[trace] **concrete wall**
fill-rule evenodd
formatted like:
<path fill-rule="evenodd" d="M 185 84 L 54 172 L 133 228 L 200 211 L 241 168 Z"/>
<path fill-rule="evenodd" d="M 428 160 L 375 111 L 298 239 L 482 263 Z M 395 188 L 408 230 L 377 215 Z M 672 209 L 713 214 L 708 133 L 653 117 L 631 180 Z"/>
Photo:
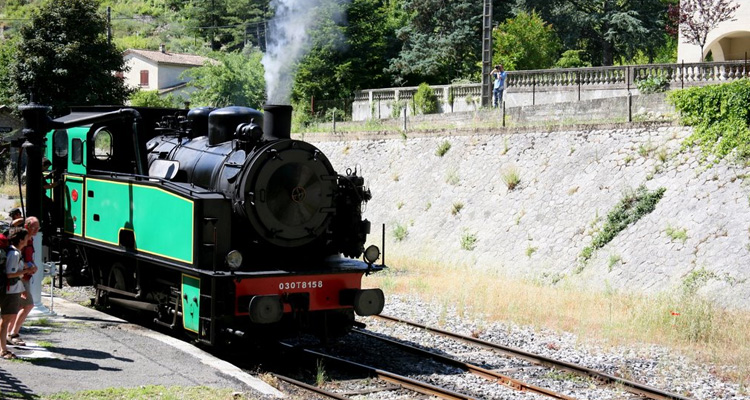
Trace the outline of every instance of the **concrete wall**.
<path fill-rule="evenodd" d="M 699 292 L 727 306 L 750 308 L 750 178 L 750 167 L 723 161 L 713 166 L 700 163 L 700 155 L 693 150 L 681 151 L 683 142 L 692 129 L 667 125 L 639 124 L 553 128 L 471 130 L 424 134 L 410 133 L 406 139 L 397 134 L 305 136 L 325 152 L 339 172 L 359 164 L 373 194 L 364 214 L 373 224 L 372 244 L 380 244 L 380 224 L 386 224 L 387 254 L 432 259 L 447 264 L 469 264 L 477 269 L 494 269 L 510 276 L 552 284 L 568 283 L 588 288 L 654 293 L 681 286 L 690 273 L 708 277 Z M 624 230 L 582 266 L 579 256 L 584 247 L 590 245 L 596 230 L 625 193 L 641 185 L 653 190 L 663 187 L 667 190 L 655 210 Z M 502 178 L 513 169 L 520 175 L 520 186 L 510 191 Z M 462 249 L 460 243 L 464 235 L 473 235 L 478 239 L 474 250 Z M 407 227 L 408 236 L 397 242 L 392 233 L 396 225 Z M 685 229 L 686 240 L 672 238 L 666 231 Z M 442 158 L 435 151 L 445 141 L 452 146 Z M 460 202 L 462 210 L 453 216 L 451 209 Z"/>

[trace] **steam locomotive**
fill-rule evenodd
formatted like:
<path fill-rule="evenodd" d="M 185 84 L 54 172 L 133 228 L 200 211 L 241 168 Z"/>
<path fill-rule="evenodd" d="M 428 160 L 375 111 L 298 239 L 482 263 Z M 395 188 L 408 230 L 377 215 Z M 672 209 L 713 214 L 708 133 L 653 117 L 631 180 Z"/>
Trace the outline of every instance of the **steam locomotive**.
<path fill-rule="evenodd" d="M 30 166 L 35 151 L 44 154 L 53 164 L 47 172 L 54 187 L 40 194 L 44 239 L 49 259 L 64 266 L 64 276 L 70 285 L 94 285 L 97 305 L 123 307 L 153 314 L 155 322 L 173 329 L 182 329 L 198 341 L 213 345 L 238 337 L 279 336 L 305 331 L 327 337 L 345 334 L 354 324 L 354 313 L 364 316 L 381 313 L 385 299 L 381 289 L 362 289 L 362 276 L 382 270 L 377 246 L 363 247 L 371 226 L 362 216 L 362 207 L 372 196 L 355 169 L 339 175 L 324 154 L 312 144 L 290 138 L 291 106 L 267 105 L 263 112 L 247 107 L 172 109 L 96 107 L 75 108 L 70 114 L 51 121 L 38 106 L 23 107 Z M 29 184 L 29 210 L 33 209 L 33 177 Z"/>

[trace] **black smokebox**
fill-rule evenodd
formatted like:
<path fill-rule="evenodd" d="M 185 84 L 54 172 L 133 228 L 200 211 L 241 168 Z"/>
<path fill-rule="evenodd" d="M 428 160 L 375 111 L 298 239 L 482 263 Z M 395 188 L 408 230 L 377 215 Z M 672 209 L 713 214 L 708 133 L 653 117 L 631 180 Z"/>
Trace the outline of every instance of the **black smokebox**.
<path fill-rule="evenodd" d="M 263 128 L 265 141 L 266 140 L 290 139 L 292 112 L 292 106 L 288 105 L 264 105 L 264 124 Z"/>

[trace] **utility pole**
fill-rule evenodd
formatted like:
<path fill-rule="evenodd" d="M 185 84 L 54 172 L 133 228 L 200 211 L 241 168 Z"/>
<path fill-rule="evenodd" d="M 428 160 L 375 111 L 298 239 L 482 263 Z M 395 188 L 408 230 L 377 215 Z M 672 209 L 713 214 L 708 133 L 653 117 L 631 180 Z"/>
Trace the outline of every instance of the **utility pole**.
<path fill-rule="evenodd" d="M 491 98 L 492 94 L 489 74 L 491 70 L 492 56 L 492 0 L 484 0 L 483 13 L 482 64 L 482 72 L 481 105 L 488 108 L 491 104 Z"/>
<path fill-rule="evenodd" d="M 108 44 L 111 44 L 112 39 L 111 18 L 111 7 L 107 5 L 107 38 Z"/>

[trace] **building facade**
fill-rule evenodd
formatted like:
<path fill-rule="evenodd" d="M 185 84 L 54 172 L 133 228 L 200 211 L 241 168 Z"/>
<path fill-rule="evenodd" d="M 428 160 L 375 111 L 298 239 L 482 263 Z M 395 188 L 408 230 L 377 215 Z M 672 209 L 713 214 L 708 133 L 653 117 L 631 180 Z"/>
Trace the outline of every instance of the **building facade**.
<path fill-rule="evenodd" d="M 164 96 L 171 94 L 182 97 L 187 100 L 192 89 L 187 86 L 188 79 L 181 77 L 182 73 L 189 69 L 201 66 L 208 62 L 213 62 L 209 58 L 197 55 L 167 52 L 163 44 L 159 51 L 129 49 L 122 54 L 129 71 L 123 74 L 124 82 L 130 87 L 148 91 L 157 90 L 159 94 Z"/>
<path fill-rule="evenodd" d="M 707 54 L 711 53 L 713 61 L 738 61 L 750 56 L 750 0 L 733 0 L 739 7 L 730 21 L 724 21 L 708 34 L 706 43 L 702 55 L 700 46 L 686 42 L 681 27 L 680 32 L 680 41 L 678 47 L 678 62 L 701 62 Z"/>

